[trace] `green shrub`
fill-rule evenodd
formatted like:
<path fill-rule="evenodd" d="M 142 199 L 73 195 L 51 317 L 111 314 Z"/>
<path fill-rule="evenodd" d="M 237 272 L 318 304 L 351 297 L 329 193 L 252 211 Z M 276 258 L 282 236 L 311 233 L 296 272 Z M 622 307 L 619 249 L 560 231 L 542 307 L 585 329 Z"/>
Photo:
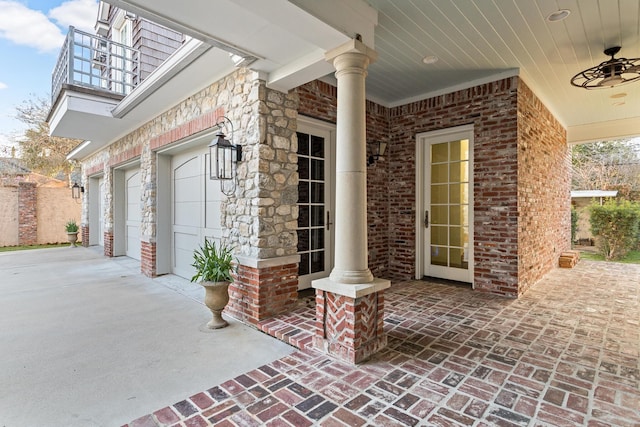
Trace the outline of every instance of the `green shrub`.
<path fill-rule="evenodd" d="M 205 239 L 204 245 L 194 251 L 194 261 L 191 265 L 196 269 L 196 273 L 190 281 L 195 282 L 200 280 L 214 282 L 226 281 L 230 282 L 233 281 L 232 272 L 234 271 L 233 262 L 233 256 L 232 249 L 223 245 L 216 246 L 215 242 Z"/>
<path fill-rule="evenodd" d="M 65 224 L 65 229 L 67 233 L 75 233 L 79 231 L 78 226 L 75 220 L 71 219 Z"/>
<path fill-rule="evenodd" d="M 596 237 L 596 244 L 599 250 L 606 260 L 617 260 L 625 257 L 628 252 L 633 249 L 637 242 L 640 223 L 640 205 L 627 201 L 621 201 L 609 200 L 601 206 L 595 203 L 590 206 L 590 221 L 593 235 Z"/>
<path fill-rule="evenodd" d="M 577 224 L 578 226 L 579 215 L 578 211 L 573 207 L 571 207 L 571 241 L 573 244 L 576 240 Z"/>

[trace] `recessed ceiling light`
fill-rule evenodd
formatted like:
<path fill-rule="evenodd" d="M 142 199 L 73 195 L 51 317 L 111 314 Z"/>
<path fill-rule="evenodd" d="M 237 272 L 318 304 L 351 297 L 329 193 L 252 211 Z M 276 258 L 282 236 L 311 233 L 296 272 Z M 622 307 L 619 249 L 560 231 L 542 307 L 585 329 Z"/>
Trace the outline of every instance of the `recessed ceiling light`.
<path fill-rule="evenodd" d="M 565 19 L 570 15 L 571 11 L 567 9 L 562 9 L 557 11 L 556 11 L 547 16 L 547 20 L 551 22 L 556 22 L 561 21 Z"/>
<path fill-rule="evenodd" d="M 428 56 L 425 56 L 422 61 L 423 63 L 428 64 L 433 64 L 437 62 L 439 57 L 432 55 Z"/>
<path fill-rule="evenodd" d="M 611 104 L 614 106 L 621 106 L 626 104 L 625 101 L 618 101 Z"/>
<path fill-rule="evenodd" d="M 616 99 L 617 98 L 623 98 L 627 96 L 627 93 L 621 92 L 619 93 L 617 93 L 610 96 L 610 98 Z"/>

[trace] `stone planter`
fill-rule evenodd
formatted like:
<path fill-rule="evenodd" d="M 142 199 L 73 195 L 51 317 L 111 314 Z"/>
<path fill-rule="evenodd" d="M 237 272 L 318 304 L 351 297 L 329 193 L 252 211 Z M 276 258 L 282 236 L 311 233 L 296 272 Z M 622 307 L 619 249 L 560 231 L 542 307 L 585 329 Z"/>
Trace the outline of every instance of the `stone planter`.
<path fill-rule="evenodd" d="M 203 281 L 199 284 L 205 288 L 205 305 L 209 308 L 213 315 L 213 319 L 206 324 L 209 329 L 217 329 L 226 327 L 228 324 L 222 317 L 221 313 L 229 301 L 229 296 L 228 289 L 230 282 L 215 282 Z"/>
<path fill-rule="evenodd" d="M 78 239 L 78 232 L 67 232 L 67 236 L 68 240 L 70 243 L 70 247 L 76 247 L 77 237 Z"/>

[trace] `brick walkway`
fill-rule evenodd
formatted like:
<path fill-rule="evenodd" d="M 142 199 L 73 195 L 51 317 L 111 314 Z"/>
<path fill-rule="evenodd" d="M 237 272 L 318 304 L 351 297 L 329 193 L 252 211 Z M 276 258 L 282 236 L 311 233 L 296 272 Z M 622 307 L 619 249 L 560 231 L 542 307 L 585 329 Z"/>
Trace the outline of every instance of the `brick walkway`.
<path fill-rule="evenodd" d="M 386 329 L 389 339 L 389 346 L 373 360 L 358 366 L 351 366 L 324 356 L 310 349 L 300 351 L 131 422 L 129 426 L 335 426 L 397 426 L 418 425 L 441 426 L 640 426 L 640 266 L 582 261 L 573 269 L 556 269 L 518 301 L 481 294 L 464 287 L 419 281 L 394 284 L 386 294 Z M 262 326 L 292 342 L 307 343 L 304 330 L 313 324 L 313 310 L 307 299 L 289 315 Z"/>

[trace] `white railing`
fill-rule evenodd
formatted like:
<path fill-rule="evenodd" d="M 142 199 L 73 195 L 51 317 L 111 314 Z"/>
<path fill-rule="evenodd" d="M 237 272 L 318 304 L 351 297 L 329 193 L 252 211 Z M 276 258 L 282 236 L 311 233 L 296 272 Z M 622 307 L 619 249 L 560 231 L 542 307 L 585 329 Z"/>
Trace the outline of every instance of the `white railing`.
<path fill-rule="evenodd" d="M 127 95 L 139 82 L 140 59 L 139 51 L 125 45 L 69 27 L 67 36 L 52 75 L 52 104 L 55 102 L 65 84 L 101 90 L 121 95 Z"/>

